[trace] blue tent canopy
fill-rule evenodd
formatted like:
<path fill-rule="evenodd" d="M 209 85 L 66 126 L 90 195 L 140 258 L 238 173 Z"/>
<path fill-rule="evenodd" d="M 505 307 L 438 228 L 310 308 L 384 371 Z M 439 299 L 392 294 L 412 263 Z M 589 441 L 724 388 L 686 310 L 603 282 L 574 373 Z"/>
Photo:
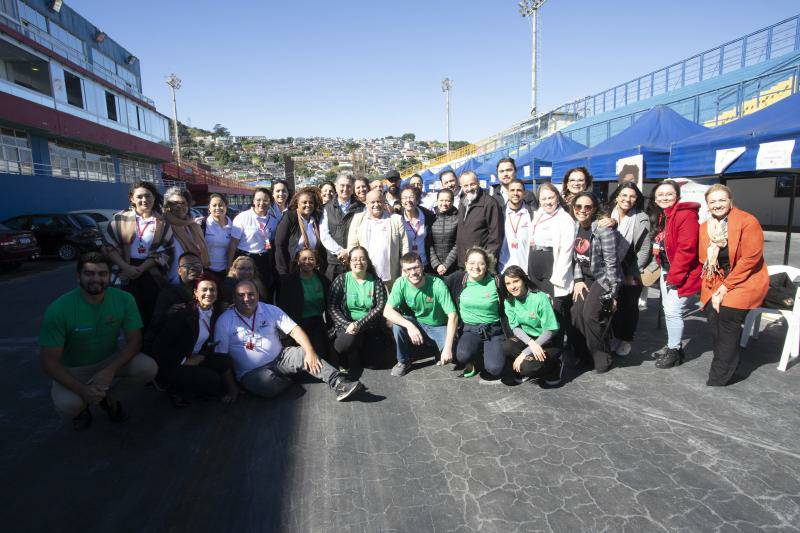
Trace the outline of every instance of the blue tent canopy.
<path fill-rule="evenodd" d="M 518 177 L 524 179 L 550 176 L 548 169 L 542 175 L 542 168 L 551 169 L 554 161 L 562 160 L 576 153 L 588 148 L 584 145 L 571 139 L 560 132 L 556 132 L 543 140 L 525 154 L 519 157 L 516 161 L 518 172 Z"/>
<path fill-rule="evenodd" d="M 618 159 L 641 154 L 644 158 L 645 176 L 650 179 L 666 178 L 669 174 L 669 165 L 670 145 L 675 142 L 708 130 L 707 128 L 686 119 L 668 107 L 659 105 L 642 115 L 634 124 L 612 137 L 597 145 L 555 162 L 553 166 L 554 182 L 561 182 L 566 171 L 575 166 L 587 166 L 596 181 L 612 181 L 617 179 L 616 164 Z"/>
<path fill-rule="evenodd" d="M 473 157 L 468 160 L 458 167 L 455 171 L 457 176 L 460 176 L 462 172 L 470 170 L 474 171 L 474 170 L 478 168 L 481 164 L 477 157 Z"/>
<path fill-rule="evenodd" d="M 492 153 L 482 164 L 481 164 L 474 170 L 480 179 L 486 180 L 490 180 L 496 172 L 496 166 L 498 161 L 502 158 L 507 156 L 507 152 L 503 150 Z"/>
<path fill-rule="evenodd" d="M 785 168 L 800 169 L 800 94 L 795 94 L 765 108 L 736 120 L 683 140 L 673 143 L 670 158 L 670 176 L 678 177 L 709 176 L 717 174 L 715 164 L 718 150 L 737 148 L 744 148 L 744 152 L 721 173 L 730 174 L 757 171 L 757 156 L 762 143 L 795 140 L 791 156 L 791 166 Z"/>

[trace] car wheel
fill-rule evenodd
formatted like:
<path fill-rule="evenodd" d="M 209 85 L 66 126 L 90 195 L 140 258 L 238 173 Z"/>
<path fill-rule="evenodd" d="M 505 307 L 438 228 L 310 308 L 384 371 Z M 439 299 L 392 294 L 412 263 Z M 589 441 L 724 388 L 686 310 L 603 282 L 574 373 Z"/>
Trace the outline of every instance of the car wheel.
<path fill-rule="evenodd" d="M 75 259 L 78 254 L 78 250 L 76 246 L 72 244 L 68 243 L 62 243 L 57 250 L 57 254 L 60 259 L 64 261 L 70 261 Z"/>
<path fill-rule="evenodd" d="M 16 261 L 17 262 L 13 262 L 3 263 L 0 267 L 3 271 L 8 272 L 14 271 L 16 270 L 21 266 L 22 262 Z"/>

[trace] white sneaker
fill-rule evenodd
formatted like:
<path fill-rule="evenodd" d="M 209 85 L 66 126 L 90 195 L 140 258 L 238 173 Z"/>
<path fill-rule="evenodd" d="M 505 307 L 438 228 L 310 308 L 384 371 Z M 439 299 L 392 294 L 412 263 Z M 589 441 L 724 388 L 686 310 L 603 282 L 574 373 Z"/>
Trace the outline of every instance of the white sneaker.
<path fill-rule="evenodd" d="M 619 341 L 618 347 L 615 351 L 616 355 L 623 357 L 628 356 L 631 350 L 631 344 L 626 341 Z"/>

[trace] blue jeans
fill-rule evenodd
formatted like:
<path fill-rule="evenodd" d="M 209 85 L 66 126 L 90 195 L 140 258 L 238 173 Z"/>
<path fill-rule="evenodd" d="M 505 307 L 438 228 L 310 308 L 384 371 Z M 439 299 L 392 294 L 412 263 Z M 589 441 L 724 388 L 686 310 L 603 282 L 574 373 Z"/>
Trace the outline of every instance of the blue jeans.
<path fill-rule="evenodd" d="M 666 272 L 662 271 L 660 285 L 661 297 L 667 332 L 667 347 L 674 349 L 680 348 L 684 326 L 684 318 L 690 297 L 679 297 L 677 289 L 667 289 L 666 278 Z"/>
<path fill-rule="evenodd" d="M 398 363 L 410 364 L 412 356 L 438 356 L 441 352 L 445 345 L 447 330 L 447 325 L 435 326 L 419 323 L 414 317 L 404 317 L 415 325 L 420 331 L 423 336 L 424 341 L 422 345 L 414 345 L 411 341 L 406 328 L 395 324 L 392 328 L 394 337 L 396 344 L 396 355 Z"/>
<path fill-rule="evenodd" d="M 501 376 L 505 370 L 506 360 L 503 350 L 504 333 L 500 322 L 494 324 L 472 325 L 464 324 L 463 331 L 458 343 L 456 351 L 456 359 L 461 364 L 466 364 L 474 361 L 479 355 L 482 349 L 484 369 L 494 376 Z"/>

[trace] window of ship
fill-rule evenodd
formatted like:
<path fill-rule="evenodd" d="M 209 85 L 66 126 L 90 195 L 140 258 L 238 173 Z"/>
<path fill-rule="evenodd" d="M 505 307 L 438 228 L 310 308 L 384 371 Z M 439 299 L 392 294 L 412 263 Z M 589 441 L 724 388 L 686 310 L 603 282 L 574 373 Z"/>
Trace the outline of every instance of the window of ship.
<path fill-rule="evenodd" d="M 120 158 L 120 168 L 122 181 L 130 183 L 140 180 L 152 182 L 156 182 L 158 177 L 160 177 L 160 172 L 157 166 L 151 163 L 138 160 Z"/>
<path fill-rule="evenodd" d="M 28 135 L 22 131 L 5 128 L 0 128 L 0 172 L 19 174 L 33 174 L 32 152 Z"/>
<path fill-rule="evenodd" d="M 116 101 L 115 95 L 111 92 L 105 91 L 105 96 L 107 115 L 107 119 L 114 121 L 118 121 Z"/>
<path fill-rule="evenodd" d="M 48 96 L 52 96 L 49 66 L 48 62 L 4 40 L 0 40 L 0 78 L 15 84 Z"/>
<path fill-rule="evenodd" d="M 86 180 L 115 182 L 116 178 L 113 160 L 109 154 L 101 154 L 89 151 L 77 145 L 56 144 L 50 141 L 49 146 L 52 170 L 52 175 L 66 178 Z"/>
<path fill-rule="evenodd" d="M 84 108 L 81 78 L 66 71 L 64 71 L 65 86 L 67 97 L 67 102 L 71 105 L 81 108 Z"/>

